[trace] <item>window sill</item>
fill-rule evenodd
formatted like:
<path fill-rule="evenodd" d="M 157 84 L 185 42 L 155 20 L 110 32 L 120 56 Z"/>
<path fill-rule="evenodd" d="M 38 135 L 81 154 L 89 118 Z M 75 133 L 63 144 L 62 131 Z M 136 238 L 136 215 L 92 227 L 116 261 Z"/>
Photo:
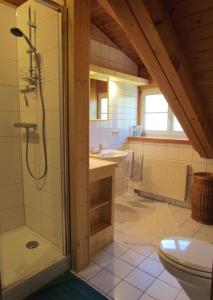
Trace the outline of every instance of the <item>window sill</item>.
<path fill-rule="evenodd" d="M 142 136 L 140 137 L 136 137 L 130 136 L 132 137 L 128 137 L 128 141 L 142 142 L 157 143 L 161 143 L 178 144 L 182 144 L 191 145 L 191 142 L 189 140 L 185 139 L 172 138 L 168 138 L 162 137 L 163 138 L 155 137 L 146 137 Z"/>

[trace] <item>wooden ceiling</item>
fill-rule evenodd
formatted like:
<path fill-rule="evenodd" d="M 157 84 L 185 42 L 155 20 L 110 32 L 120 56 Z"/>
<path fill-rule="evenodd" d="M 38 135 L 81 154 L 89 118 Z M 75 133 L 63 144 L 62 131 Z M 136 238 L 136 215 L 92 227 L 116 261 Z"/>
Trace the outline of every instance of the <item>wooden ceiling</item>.
<path fill-rule="evenodd" d="M 206 117 L 208 117 L 213 127 L 213 0 L 165 0 L 165 5 L 167 9 L 175 31 L 192 73 L 193 78 L 195 83 L 198 88 L 202 98 L 202 103 L 206 113 Z"/>
<path fill-rule="evenodd" d="M 129 57 L 139 68 L 139 76 L 149 79 L 151 79 L 150 75 L 148 72 L 141 59 L 138 55 L 136 50 L 134 48 L 123 29 L 122 28 L 103 7 L 99 4 L 97 0 L 90 0 L 91 10 L 91 22 L 102 31 L 105 35 L 109 37 L 109 39 L 113 41 L 113 43 Z"/>
<path fill-rule="evenodd" d="M 91 3 L 91 22 L 94 24 L 112 40 L 120 49 L 138 65 L 142 64 L 141 60 L 138 55 L 131 43 L 128 39 L 125 33 L 118 23 L 108 14 L 96 0 L 92 0 Z"/>

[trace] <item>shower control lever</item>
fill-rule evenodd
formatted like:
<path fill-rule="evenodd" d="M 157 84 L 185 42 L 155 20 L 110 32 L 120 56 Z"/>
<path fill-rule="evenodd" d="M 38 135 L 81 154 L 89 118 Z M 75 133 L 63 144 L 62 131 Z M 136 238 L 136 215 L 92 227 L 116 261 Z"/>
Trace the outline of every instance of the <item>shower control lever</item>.
<path fill-rule="evenodd" d="M 14 126 L 18 128 L 32 129 L 36 130 L 34 129 L 37 129 L 37 124 L 35 123 L 15 123 Z"/>

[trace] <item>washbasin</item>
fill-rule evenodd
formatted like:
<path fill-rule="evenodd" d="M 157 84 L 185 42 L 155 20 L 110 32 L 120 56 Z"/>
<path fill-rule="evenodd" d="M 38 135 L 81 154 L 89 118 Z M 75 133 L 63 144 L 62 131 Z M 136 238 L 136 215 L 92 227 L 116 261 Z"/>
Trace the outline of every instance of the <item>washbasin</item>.
<path fill-rule="evenodd" d="M 106 160 L 119 162 L 123 161 L 128 154 L 128 152 L 127 151 L 123 151 L 114 149 L 103 149 L 99 152 L 101 153 L 93 154 L 95 153 L 90 153 L 90 157 L 95 158 L 103 159 Z"/>

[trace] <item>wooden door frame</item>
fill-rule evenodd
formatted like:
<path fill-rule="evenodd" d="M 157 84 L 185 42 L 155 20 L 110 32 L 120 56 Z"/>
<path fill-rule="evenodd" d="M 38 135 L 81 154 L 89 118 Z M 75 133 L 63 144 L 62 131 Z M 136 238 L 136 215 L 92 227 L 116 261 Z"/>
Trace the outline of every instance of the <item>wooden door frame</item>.
<path fill-rule="evenodd" d="M 79 271 L 89 264 L 89 53 L 90 31 L 90 6 L 88 0 L 67 0 L 68 20 L 68 94 L 69 134 L 69 150 L 70 202 L 71 238 L 71 248 L 72 270 Z"/>

